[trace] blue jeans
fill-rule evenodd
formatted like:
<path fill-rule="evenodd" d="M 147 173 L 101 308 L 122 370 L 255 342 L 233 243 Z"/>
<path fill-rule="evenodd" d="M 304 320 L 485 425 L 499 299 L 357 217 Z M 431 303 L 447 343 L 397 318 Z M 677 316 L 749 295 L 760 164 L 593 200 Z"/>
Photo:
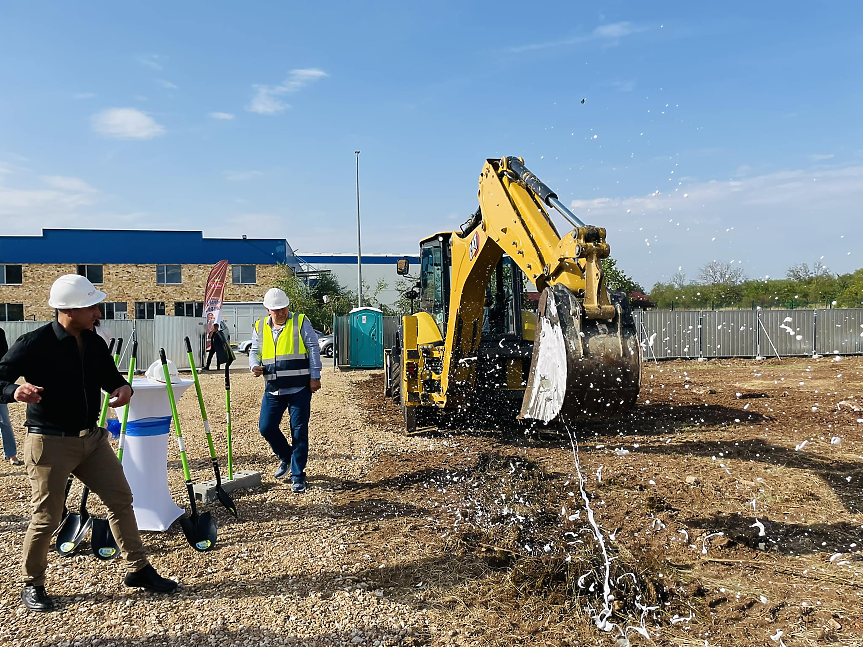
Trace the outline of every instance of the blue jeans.
<path fill-rule="evenodd" d="M 17 455 L 17 451 L 15 437 L 8 410 L 7 404 L 0 404 L 0 435 L 2 435 L 2 441 L 5 458 L 9 459 Z"/>
<path fill-rule="evenodd" d="M 305 469 L 308 457 L 308 425 L 310 417 L 311 389 L 307 387 L 296 393 L 287 395 L 276 395 L 265 392 L 262 402 L 259 423 L 259 429 L 262 436 L 270 445 L 274 453 L 281 461 L 290 463 L 293 483 L 304 483 L 306 478 Z M 288 409 L 291 429 L 291 444 L 279 428 L 286 410 Z"/>

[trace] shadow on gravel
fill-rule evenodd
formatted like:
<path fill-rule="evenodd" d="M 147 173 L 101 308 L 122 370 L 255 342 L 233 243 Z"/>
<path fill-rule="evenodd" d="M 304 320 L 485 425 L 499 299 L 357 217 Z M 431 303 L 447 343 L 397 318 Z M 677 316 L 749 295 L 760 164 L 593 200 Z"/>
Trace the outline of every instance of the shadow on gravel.
<path fill-rule="evenodd" d="M 67 644 L 84 645 L 104 644 L 113 647 L 128 647 L 144 645 L 170 645 L 174 647 L 198 647 L 202 645 L 235 645 L 266 644 L 289 645 L 351 645 L 356 635 L 367 636 L 371 638 L 389 636 L 388 643 L 398 640 L 398 644 L 413 647 L 430 644 L 427 631 L 406 636 L 397 626 L 389 627 L 378 625 L 369 627 L 357 628 L 358 634 L 351 631 L 329 631 L 315 636 L 301 638 L 283 631 L 279 632 L 255 629 L 244 631 L 228 631 L 218 634 L 218 641 L 213 641 L 214 630 L 161 633 L 157 635 L 126 638 L 105 638 L 103 634 L 77 635 Z M 58 644 L 55 640 L 38 642 L 30 638 L 24 643 L 31 647 L 54 647 Z M 367 644 L 365 637 L 361 644 Z"/>
<path fill-rule="evenodd" d="M 764 517 L 756 517 L 718 514 L 707 518 L 693 518 L 684 522 L 691 528 L 704 529 L 710 532 L 721 532 L 735 543 L 757 550 L 760 544 L 770 550 L 786 555 L 796 555 L 850 551 L 849 545 L 860 540 L 860 531 L 857 525 L 842 522 L 833 524 L 800 524 L 772 521 Z M 759 529 L 754 527 L 757 521 L 764 526 L 765 536 L 759 536 Z"/>
<path fill-rule="evenodd" d="M 723 453 L 725 458 L 760 462 L 789 469 L 797 469 L 814 473 L 821 477 L 840 499 L 848 511 L 855 513 L 863 512 L 863 495 L 860 490 L 859 479 L 863 478 L 863 462 L 839 461 L 811 453 L 768 443 L 760 439 L 752 439 L 736 441 L 729 439 L 723 446 Z M 645 454 L 682 455 L 707 457 L 715 455 L 717 451 L 716 442 L 687 442 L 643 446 L 633 451 Z M 813 505 L 817 505 L 819 498 L 815 492 L 804 494 Z"/>

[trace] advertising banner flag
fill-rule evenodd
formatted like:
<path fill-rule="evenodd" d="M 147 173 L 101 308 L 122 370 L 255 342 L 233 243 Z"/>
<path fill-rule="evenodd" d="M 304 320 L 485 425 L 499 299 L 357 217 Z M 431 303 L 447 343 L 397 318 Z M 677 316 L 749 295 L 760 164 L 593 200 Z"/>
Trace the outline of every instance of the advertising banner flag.
<path fill-rule="evenodd" d="M 209 349 L 211 334 L 221 320 L 221 313 L 227 272 L 229 264 L 227 260 L 222 260 L 215 265 L 208 276 L 205 292 L 203 314 L 206 325 L 206 330 L 207 348 Z"/>

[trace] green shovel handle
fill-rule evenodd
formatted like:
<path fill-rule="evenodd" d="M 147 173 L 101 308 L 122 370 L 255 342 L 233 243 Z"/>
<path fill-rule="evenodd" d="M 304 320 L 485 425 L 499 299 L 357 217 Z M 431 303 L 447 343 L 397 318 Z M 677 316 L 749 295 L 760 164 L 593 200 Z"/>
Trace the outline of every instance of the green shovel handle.
<path fill-rule="evenodd" d="M 109 404 L 110 394 L 105 393 L 102 404 L 98 426 L 100 427 L 104 427 L 106 422 Z M 123 339 L 118 338 L 116 352 L 114 355 L 114 360 L 115 366 L 118 365 L 122 347 Z M 113 348 L 115 340 L 112 338 L 109 345 L 109 354 Z"/>
<path fill-rule="evenodd" d="M 164 348 L 160 348 L 160 359 L 162 364 L 166 387 L 172 412 L 172 415 L 179 447 L 184 476 L 187 483 L 191 481 L 191 477 L 182 437 L 181 428 L 171 381 Z"/>
<path fill-rule="evenodd" d="M 187 335 L 184 340 L 190 365 L 202 418 L 205 428 L 207 441 L 211 459 L 216 460 L 215 450 L 209 425 L 204 401 L 194 358 L 190 339 Z"/>
<path fill-rule="evenodd" d="M 126 432 L 129 412 L 129 403 L 124 408 L 117 454 L 118 459 L 122 464 L 124 449 Z M 127 378 L 130 387 L 133 380 L 137 357 L 138 343 L 133 334 L 133 344 Z"/>

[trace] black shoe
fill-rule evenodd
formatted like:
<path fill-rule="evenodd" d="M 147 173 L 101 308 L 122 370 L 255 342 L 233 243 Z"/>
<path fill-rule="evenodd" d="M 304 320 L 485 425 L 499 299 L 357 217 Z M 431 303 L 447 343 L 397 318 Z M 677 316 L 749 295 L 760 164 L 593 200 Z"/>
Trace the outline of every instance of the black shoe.
<path fill-rule="evenodd" d="M 32 611 L 45 612 L 53 610 L 54 606 L 54 602 L 46 593 L 44 586 L 26 585 L 22 591 L 21 598 L 25 606 Z"/>
<path fill-rule="evenodd" d="M 141 587 L 153 591 L 161 593 L 173 593 L 177 588 L 177 583 L 172 580 L 161 577 L 151 565 L 148 565 L 140 570 L 126 575 L 124 582 L 126 586 L 133 587 Z"/>

